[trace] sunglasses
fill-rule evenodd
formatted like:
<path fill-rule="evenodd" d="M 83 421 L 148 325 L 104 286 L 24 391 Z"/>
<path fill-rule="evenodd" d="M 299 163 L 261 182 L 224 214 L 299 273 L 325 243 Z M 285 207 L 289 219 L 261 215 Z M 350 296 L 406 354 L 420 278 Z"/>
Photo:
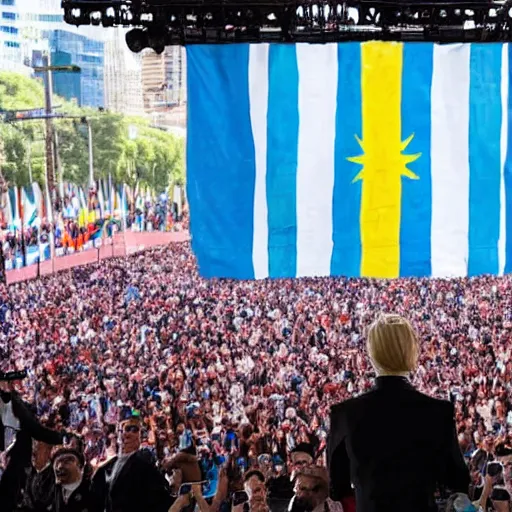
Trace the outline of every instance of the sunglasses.
<path fill-rule="evenodd" d="M 309 461 L 305 460 L 297 460 L 292 463 L 296 466 L 307 466 L 309 465 Z"/>
<path fill-rule="evenodd" d="M 136 433 L 140 432 L 140 428 L 138 426 L 134 425 L 127 425 L 129 426 L 125 426 L 123 430 L 124 430 L 125 433 Z"/>

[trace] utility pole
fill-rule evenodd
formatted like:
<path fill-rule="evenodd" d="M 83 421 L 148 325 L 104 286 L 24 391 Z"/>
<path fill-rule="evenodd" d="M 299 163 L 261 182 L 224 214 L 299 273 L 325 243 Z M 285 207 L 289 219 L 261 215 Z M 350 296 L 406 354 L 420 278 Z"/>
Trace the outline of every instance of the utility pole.
<path fill-rule="evenodd" d="M 53 125 L 51 116 L 53 111 L 52 98 L 53 85 L 51 65 L 49 52 L 45 52 L 42 57 L 44 72 L 45 100 L 45 113 L 47 117 L 45 122 L 46 126 L 46 162 L 48 190 L 52 206 L 55 205 L 56 199 L 55 175 L 54 142 Z"/>

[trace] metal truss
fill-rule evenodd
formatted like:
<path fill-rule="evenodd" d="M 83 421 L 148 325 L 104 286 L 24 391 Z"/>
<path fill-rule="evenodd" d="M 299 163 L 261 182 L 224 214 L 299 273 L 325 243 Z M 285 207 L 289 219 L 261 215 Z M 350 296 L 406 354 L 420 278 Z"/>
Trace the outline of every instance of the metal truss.
<path fill-rule="evenodd" d="M 154 48 L 158 51 L 165 44 L 226 43 L 253 42 L 303 42 L 318 43 L 375 40 L 399 41 L 480 42 L 510 41 L 512 37 L 512 3 L 506 2 L 408 2 L 365 0 L 358 1 L 300 0 L 291 1 L 251 0 L 62 0 L 66 22 L 73 25 L 131 26 L 139 29 L 133 37 L 147 39 L 141 46 Z M 141 51 L 137 43 L 135 51 Z"/>

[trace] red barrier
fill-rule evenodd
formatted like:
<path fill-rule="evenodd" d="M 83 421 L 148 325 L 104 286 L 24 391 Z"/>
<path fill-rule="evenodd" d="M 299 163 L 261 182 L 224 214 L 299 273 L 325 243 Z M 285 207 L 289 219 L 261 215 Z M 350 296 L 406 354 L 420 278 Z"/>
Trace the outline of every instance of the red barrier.
<path fill-rule="evenodd" d="M 111 239 L 104 240 L 104 244 L 98 249 L 94 249 L 56 258 L 52 261 L 45 261 L 40 264 L 40 275 L 46 275 L 63 270 L 78 266 L 93 263 L 105 259 L 133 254 L 148 248 L 172 243 L 188 241 L 190 238 L 188 232 L 146 232 L 142 233 L 128 232 L 125 234 L 119 233 L 114 236 L 113 245 Z M 32 265 L 24 268 L 7 271 L 7 282 L 8 284 L 36 278 L 38 270 L 36 265 Z"/>

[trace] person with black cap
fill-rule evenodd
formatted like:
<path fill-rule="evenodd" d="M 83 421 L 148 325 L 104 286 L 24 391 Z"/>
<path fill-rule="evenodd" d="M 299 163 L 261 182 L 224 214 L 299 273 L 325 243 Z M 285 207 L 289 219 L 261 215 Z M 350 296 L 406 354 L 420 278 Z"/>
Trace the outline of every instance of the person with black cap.
<path fill-rule="evenodd" d="M 71 447 L 58 448 L 52 457 L 52 465 L 55 476 L 55 491 L 52 505 L 51 512 L 96 512 L 92 495 L 90 481 L 84 475 L 85 458 L 81 452 Z"/>
<path fill-rule="evenodd" d="M 132 414 L 119 425 L 120 451 L 118 455 L 110 459 L 97 470 L 92 479 L 92 487 L 95 498 L 95 508 L 101 512 L 167 512 L 171 504 L 170 492 L 165 478 L 157 469 L 150 455 L 141 448 L 141 433 L 142 423 L 139 414 Z"/>
<path fill-rule="evenodd" d="M 307 443 L 300 443 L 291 452 L 288 465 L 288 472 L 282 475 L 276 477 L 270 478 L 267 484 L 271 501 L 281 501 L 284 508 L 294 495 L 294 480 L 297 473 L 301 469 L 314 463 L 314 453 L 312 445 Z"/>

